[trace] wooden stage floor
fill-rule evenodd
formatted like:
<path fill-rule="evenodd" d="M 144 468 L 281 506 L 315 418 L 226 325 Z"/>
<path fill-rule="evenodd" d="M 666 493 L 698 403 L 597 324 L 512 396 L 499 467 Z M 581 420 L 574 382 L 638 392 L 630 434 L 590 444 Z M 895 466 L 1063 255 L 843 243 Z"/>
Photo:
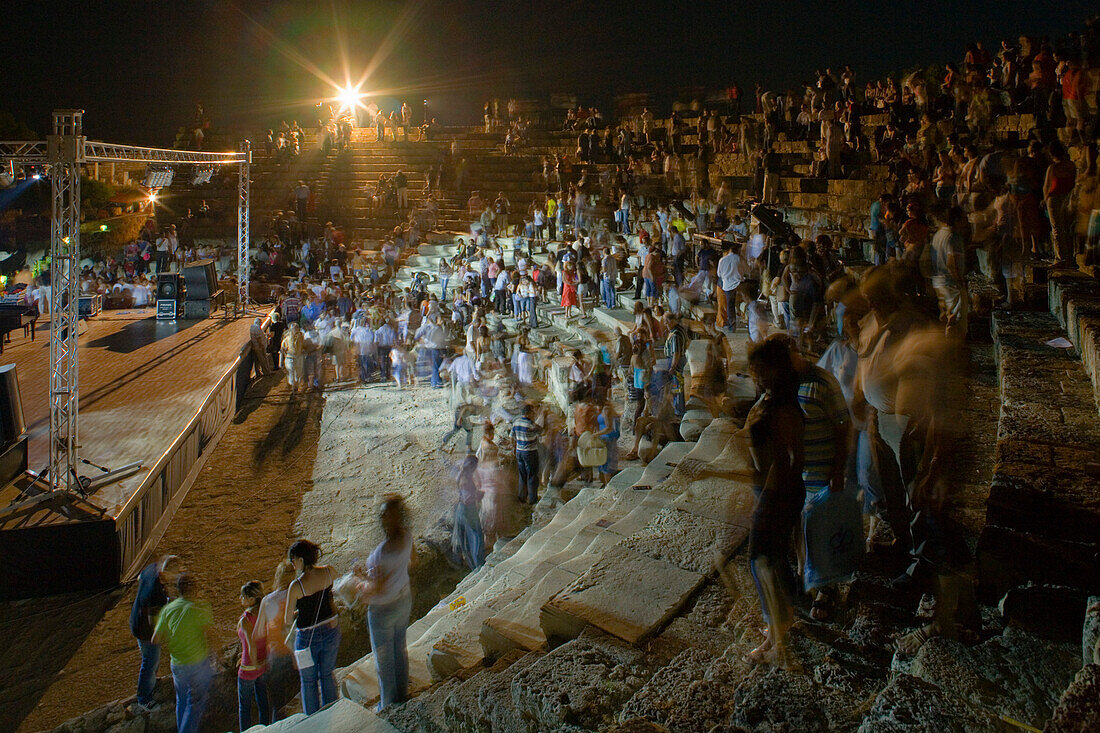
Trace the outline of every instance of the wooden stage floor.
<path fill-rule="evenodd" d="M 139 473 L 96 489 L 89 500 L 114 517 L 160 457 L 180 435 L 244 347 L 254 315 L 229 321 L 216 317 L 198 321 L 156 321 L 154 308 L 107 311 L 85 322 L 88 328 L 79 336 L 79 457 L 112 469 L 141 459 L 145 463 Z M 0 364 L 16 363 L 29 441 L 29 468 L 36 473 L 48 465 L 49 322 L 42 318 L 34 342 L 15 331 L 0 357 Z M 15 499 L 14 490 L 0 490 L 0 507 Z M 80 473 L 94 478 L 101 471 L 83 464 Z"/>

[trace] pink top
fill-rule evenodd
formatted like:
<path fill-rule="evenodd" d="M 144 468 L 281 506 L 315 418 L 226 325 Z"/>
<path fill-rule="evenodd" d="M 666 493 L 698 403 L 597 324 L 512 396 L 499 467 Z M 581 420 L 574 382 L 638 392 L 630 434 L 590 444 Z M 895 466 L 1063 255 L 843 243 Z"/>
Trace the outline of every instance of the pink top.
<path fill-rule="evenodd" d="M 238 673 L 239 678 L 245 680 L 254 680 L 263 675 L 266 670 L 266 644 L 254 644 L 251 638 L 251 634 L 256 622 L 256 615 L 250 611 L 245 611 L 239 619 L 237 627 L 237 633 L 241 643 L 241 658 Z"/>

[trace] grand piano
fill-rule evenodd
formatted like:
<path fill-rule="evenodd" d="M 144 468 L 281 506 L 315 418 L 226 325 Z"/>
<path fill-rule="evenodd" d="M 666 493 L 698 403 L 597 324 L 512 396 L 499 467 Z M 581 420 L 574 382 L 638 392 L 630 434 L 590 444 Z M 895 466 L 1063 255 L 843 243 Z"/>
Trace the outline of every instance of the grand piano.
<path fill-rule="evenodd" d="M 22 292 L 0 296 L 0 353 L 2 353 L 4 343 L 10 340 L 10 332 L 32 326 L 39 316 L 37 306 L 26 304 Z M 31 328 L 30 334 L 32 341 L 35 333 Z"/>

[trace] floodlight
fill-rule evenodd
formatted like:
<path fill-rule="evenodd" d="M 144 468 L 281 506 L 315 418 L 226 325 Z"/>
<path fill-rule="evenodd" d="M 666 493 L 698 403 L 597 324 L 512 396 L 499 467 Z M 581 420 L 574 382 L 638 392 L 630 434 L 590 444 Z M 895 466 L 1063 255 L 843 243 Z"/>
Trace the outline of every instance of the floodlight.
<path fill-rule="evenodd" d="M 196 168 L 192 178 L 192 185 L 201 185 L 209 182 L 214 172 L 214 167 L 206 167 Z"/>
<path fill-rule="evenodd" d="M 337 100 L 340 102 L 342 109 L 354 109 L 359 103 L 359 101 L 363 95 L 359 90 L 359 86 L 353 87 L 350 86 L 338 89 Z"/>
<path fill-rule="evenodd" d="M 9 187 L 14 184 L 15 180 L 14 169 L 13 162 L 9 160 L 0 171 L 0 187 Z"/>
<path fill-rule="evenodd" d="M 173 180 L 174 172 L 171 168 L 159 168 L 147 167 L 143 182 L 143 186 L 147 188 L 162 188 L 170 186 Z"/>

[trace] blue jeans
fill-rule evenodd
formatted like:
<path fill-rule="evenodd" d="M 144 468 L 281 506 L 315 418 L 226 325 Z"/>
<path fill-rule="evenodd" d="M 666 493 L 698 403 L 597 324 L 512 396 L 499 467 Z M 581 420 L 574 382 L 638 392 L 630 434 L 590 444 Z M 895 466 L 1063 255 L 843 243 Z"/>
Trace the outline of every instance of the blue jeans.
<path fill-rule="evenodd" d="M 359 370 L 359 378 L 362 383 L 368 381 L 372 372 L 374 367 L 372 357 L 369 355 L 357 355 L 357 359 Z"/>
<path fill-rule="evenodd" d="M 334 672 L 341 636 L 338 626 L 321 626 L 313 629 L 297 630 L 294 647 L 296 651 L 309 647 L 314 664 L 307 668 L 299 670 L 303 710 L 309 716 L 324 706 L 336 701 L 338 697 Z"/>
<path fill-rule="evenodd" d="M 523 301 L 528 312 L 529 316 L 529 324 L 531 328 L 537 328 L 538 324 L 536 310 L 536 297 L 524 297 Z"/>
<path fill-rule="evenodd" d="M 272 720 L 266 685 L 266 673 L 255 679 L 247 680 L 238 677 L 237 683 L 239 712 L 239 726 L 241 731 L 246 730 L 252 726 L 252 701 L 255 700 L 258 711 L 259 724 L 270 725 Z"/>
<path fill-rule="evenodd" d="M 159 664 L 161 649 L 159 645 L 154 644 L 150 641 L 144 641 L 139 639 L 138 643 L 141 656 L 137 689 L 137 702 L 142 705 L 150 705 L 153 701 L 153 696 L 156 680 L 156 675 Z"/>
<path fill-rule="evenodd" d="M 603 277 L 600 281 L 600 286 L 601 298 L 608 309 L 614 308 L 615 304 L 615 290 L 610 278 Z"/>
<path fill-rule="evenodd" d="M 171 665 L 176 698 L 176 720 L 179 733 L 197 733 L 207 704 L 209 688 L 214 674 L 212 659 L 208 657 L 191 665 Z"/>
<path fill-rule="evenodd" d="M 394 703 L 403 702 L 408 699 L 409 673 L 406 634 L 411 612 L 411 593 L 407 591 L 399 598 L 388 604 L 372 604 L 368 607 L 367 618 L 371 644 L 375 659 L 380 692 L 378 711 Z"/>
<path fill-rule="evenodd" d="M 440 278 L 441 294 L 440 301 L 446 301 L 447 297 L 447 290 L 450 276 L 443 276 Z"/>
<path fill-rule="evenodd" d="M 530 451 L 516 451 L 518 479 L 518 494 L 519 498 L 533 504 L 538 500 L 538 491 L 540 475 L 539 470 L 539 457 L 537 449 Z"/>
<path fill-rule="evenodd" d="M 443 360 L 442 350 L 437 348 L 432 348 L 428 350 L 428 357 L 430 361 L 432 370 L 431 381 L 432 387 L 443 387 L 443 382 L 440 376 L 439 370 Z"/>

